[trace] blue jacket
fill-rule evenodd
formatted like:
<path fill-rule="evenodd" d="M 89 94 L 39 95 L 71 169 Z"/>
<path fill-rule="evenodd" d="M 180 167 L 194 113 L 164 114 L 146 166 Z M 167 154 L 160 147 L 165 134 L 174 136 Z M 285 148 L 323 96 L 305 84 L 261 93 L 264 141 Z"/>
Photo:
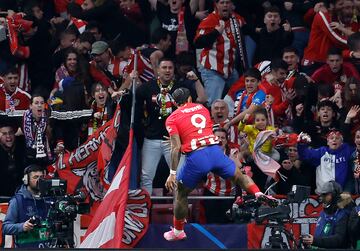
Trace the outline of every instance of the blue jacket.
<path fill-rule="evenodd" d="M 305 160 L 314 166 L 316 166 L 316 192 L 320 193 L 321 186 L 327 182 L 327 181 L 334 180 L 341 185 L 344 190 L 348 190 L 349 189 L 347 184 L 352 184 L 351 167 L 350 162 L 352 153 L 354 152 L 354 148 L 345 143 L 343 143 L 338 149 L 334 150 L 329 149 L 329 147 L 325 146 L 315 149 L 311 149 L 306 145 L 302 144 L 298 144 L 298 152 L 300 160 Z"/>
<path fill-rule="evenodd" d="M 18 192 L 12 198 L 9 203 L 8 209 L 2 228 L 3 233 L 7 235 L 15 235 L 15 244 L 20 247 L 22 245 L 18 245 L 18 236 L 24 233 L 23 227 L 24 223 L 28 220 L 33 216 L 38 216 L 42 218 L 42 219 L 46 219 L 48 210 L 48 206 L 44 199 L 35 197 L 28 191 L 26 186 L 22 185 Z M 26 245 L 26 247 L 39 247 L 38 243 L 33 243 L 33 245 Z"/>

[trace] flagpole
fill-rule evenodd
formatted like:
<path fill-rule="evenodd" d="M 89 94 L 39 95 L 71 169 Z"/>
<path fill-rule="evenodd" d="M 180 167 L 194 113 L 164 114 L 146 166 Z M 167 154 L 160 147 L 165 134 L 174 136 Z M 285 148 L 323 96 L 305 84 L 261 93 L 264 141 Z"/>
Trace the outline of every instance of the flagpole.
<path fill-rule="evenodd" d="M 138 79 L 134 78 L 132 80 L 132 100 L 131 117 L 130 128 L 133 128 L 134 126 L 135 109 L 136 99 L 136 84 L 137 80 Z M 137 51 L 135 48 L 134 53 L 134 71 L 137 71 L 138 58 Z"/>

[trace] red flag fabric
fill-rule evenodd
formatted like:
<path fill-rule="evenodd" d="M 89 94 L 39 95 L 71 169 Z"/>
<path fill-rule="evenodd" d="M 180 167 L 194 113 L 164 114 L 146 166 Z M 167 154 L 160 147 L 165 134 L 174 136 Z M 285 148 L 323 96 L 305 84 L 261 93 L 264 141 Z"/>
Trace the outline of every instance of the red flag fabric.
<path fill-rule="evenodd" d="M 99 173 L 100 177 L 100 180 L 105 189 L 108 190 L 110 186 L 111 181 L 110 183 L 108 176 L 108 166 L 110 162 L 114 148 L 115 148 L 115 144 L 117 136 L 117 133 L 120 121 L 120 117 L 119 115 L 119 119 L 114 121 L 112 125 L 108 130 L 105 137 L 104 142 L 101 144 L 99 154 L 98 153 L 97 169 Z M 120 113 L 120 109 L 116 112 Z M 118 116 L 116 113 L 114 116 Z"/>
<path fill-rule="evenodd" d="M 56 162 L 48 167 L 48 174 L 54 177 L 56 172 L 58 174 L 59 178 L 67 180 L 67 193 L 73 193 L 78 190 L 86 191 L 89 196 L 88 200 L 95 201 L 101 201 L 105 194 L 104 188 L 100 180 L 100 176 L 97 167 L 98 155 L 102 144 L 106 141 L 107 133 L 115 127 L 115 131 L 119 125 L 120 117 L 120 106 L 118 105 L 114 114 L 114 117 L 104 125 L 99 128 L 95 133 L 88 138 L 88 140 L 76 149 L 71 152 L 66 152 L 58 156 Z M 113 138 L 117 135 L 112 134 Z"/>
<path fill-rule="evenodd" d="M 150 60 L 142 55 L 140 50 L 132 50 L 131 52 L 131 56 L 128 64 L 124 69 L 124 74 L 129 74 L 134 70 L 135 58 L 135 53 L 137 53 L 137 71 L 139 75 L 139 77 L 143 83 L 147 82 L 155 77 L 153 69 Z"/>
<path fill-rule="evenodd" d="M 71 17 L 71 23 L 70 21 L 69 26 L 73 24 L 75 25 L 75 26 L 78 30 L 81 35 L 84 31 L 85 31 L 87 23 L 87 22 L 81 19 L 76 19 L 78 18 Z"/>
<path fill-rule="evenodd" d="M 148 199 L 147 207 L 134 208 L 135 211 L 126 210 L 127 206 L 128 195 L 127 191 L 129 186 L 132 155 L 133 131 L 131 128 L 129 138 L 129 144 L 123 157 L 117 169 L 117 171 L 108 190 L 101 203 L 87 230 L 84 241 L 81 243 L 80 248 L 122 248 L 134 246 L 140 239 L 147 229 L 148 223 L 148 213 L 150 206 L 150 202 Z M 133 212 L 133 214 L 140 217 L 144 221 L 138 221 L 136 225 L 142 225 L 140 238 L 135 238 L 133 232 L 124 231 L 125 227 L 125 219 L 127 220 L 127 224 L 129 224 L 129 212 Z M 146 192 L 139 190 L 135 190 L 137 195 L 141 194 L 146 199 Z M 134 214 L 139 208 L 140 212 Z"/>

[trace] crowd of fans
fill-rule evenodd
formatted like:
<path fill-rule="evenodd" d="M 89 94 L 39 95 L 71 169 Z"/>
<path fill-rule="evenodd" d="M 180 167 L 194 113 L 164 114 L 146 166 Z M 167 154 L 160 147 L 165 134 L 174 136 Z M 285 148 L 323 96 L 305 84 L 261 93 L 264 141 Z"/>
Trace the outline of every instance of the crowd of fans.
<path fill-rule="evenodd" d="M 137 147 L 141 152 L 137 186 L 145 188 L 149 193 L 153 193 L 153 182 L 162 156 L 170 163 L 170 146 L 164 120 L 176 109 L 171 93 L 178 87 L 188 87 L 195 102 L 206 104 L 211 111 L 215 133 L 220 139 L 225 154 L 236 154 L 246 174 L 250 175 L 263 192 L 268 190 L 275 194 L 287 194 L 294 184 L 310 186 L 314 194 L 329 180 L 337 181 L 343 190 L 355 194 L 360 193 L 360 129 L 359 125 L 360 113 L 360 36 L 358 23 L 360 8 L 358 1 L 348 0 L 264 0 L 260 1 L 202 0 L 46 0 L 2 1 L 0 3 L 1 16 L 0 37 L 0 70 L 1 74 L 0 99 L 1 122 L 0 131 L 0 171 L 3 181 L 0 185 L 1 196 L 12 196 L 21 180 L 25 166 L 36 163 L 45 166 L 52 163 L 61 152 L 74 150 L 107 121 L 112 118 L 116 102 L 120 99 L 122 109 L 121 122 L 116 151 L 119 161 L 127 146 L 131 107 L 131 85 L 136 84 L 135 128 Z M 235 195 L 236 189 L 231 182 L 210 173 L 204 179 L 204 187 L 208 195 Z M 73 116 L 71 111 L 89 111 L 91 116 Z M 55 111 L 63 112 L 68 118 L 59 120 L 51 113 Z M 196 120 L 194 126 L 202 127 Z"/>

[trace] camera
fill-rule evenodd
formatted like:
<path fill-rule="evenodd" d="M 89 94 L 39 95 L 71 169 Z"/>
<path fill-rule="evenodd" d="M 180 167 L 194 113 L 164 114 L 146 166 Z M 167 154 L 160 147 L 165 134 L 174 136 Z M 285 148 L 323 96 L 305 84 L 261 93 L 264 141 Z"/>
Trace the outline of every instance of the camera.
<path fill-rule="evenodd" d="M 264 196 L 257 198 L 255 196 L 251 195 L 244 196 L 243 201 L 239 204 L 234 204 L 232 208 L 227 213 L 229 218 L 237 223 L 247 223 L 254 221 L 258 224 L 263 224 L 271 229 L 271 235 L 269 238 L 269 242 L 265 244 L 265 248 L 284 248 L 286 249 L 291 248 L 283 241 L 283 235 L 285 235 L 287 239 L 293 242 L 294 246 L 298 247 L 302 245 L 302 241 L 297 242 L 294 237 L 293 233 L 285 228 L 284 223 L 290 222 L 292 221 L 291 212 L 291 203 L 300 203 L 304 200 L 309 197 L 310 191 L 310 187 L 304 186 L 294 185 L 291 192 L 288 195 L 286 200 L 284 200 L 280 203 L 276 203 L 272 200 L 269 199 Z"/>
<path fill-rule="evenodd" d="M 39 216 L 33 215 L 35 216 L 30 217 L 29 222 L 35 226 L 33 227 L 37 227 L 41 225 L 41 218 Z"/>
<path fill-rule="evenodd" d="M 83 203 L 86 198 L 86 194 L 81 191 L 74 195 L 66 194 L 67 186 L 66 180 L 40 178 L 38 184 L 41 196 L 45 198 L 46 203 L 50 205 L 46 220 L 44 220 L 52 238 L 54 243 L 50 246 L 55 247 L 74 247 L 73 234 L 73 223 L 76 218 L 77 214 L 89 213 L 89 204 Z"/>

